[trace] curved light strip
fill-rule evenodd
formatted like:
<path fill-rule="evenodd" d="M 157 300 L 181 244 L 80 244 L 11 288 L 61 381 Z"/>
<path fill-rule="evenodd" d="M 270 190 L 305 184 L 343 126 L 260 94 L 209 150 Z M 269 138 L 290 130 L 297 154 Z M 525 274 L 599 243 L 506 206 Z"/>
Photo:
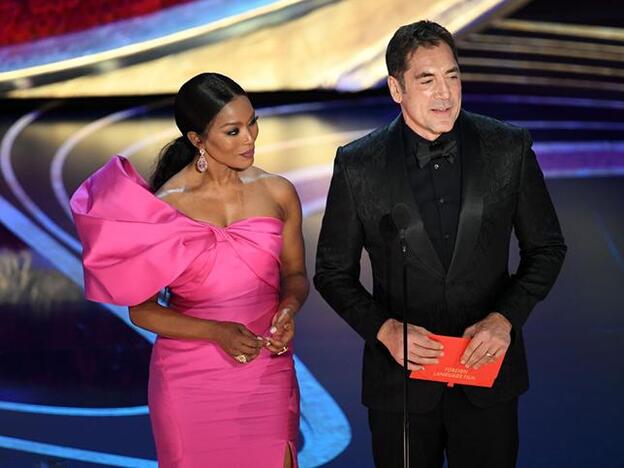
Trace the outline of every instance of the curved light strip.
<path fill-rule="evenodd" d="M 22 451 L 62 458 L 87 462 L 116 467 L 143 468 L 157 468 L 157 461 L 133 457 L 129 457 L 63 446 L 61 445 L 48 444 L 10 437 L 0 436 L 0 447 L 5 449 Z"/>
<path fill-rule="evenodd" d="M 16 412 L 53 415 L 74 416 L 103 417 L 131 416 L 144 415 L 149 413 L 147 406 L 106 408 L 72 407 L 54 406 L 29 404 L 0 401 L 0 410 L 4 410 Z"/>
<path fill-rule="evenodd" d="M 505 19 L 493 23 L 492 26 L 499 29 L 538 33 L 544 33 L 554 35 L 577 36 L 594 39 L 624 41 L 624 29 L 604 26 L 571 24 L 536 21 L 531 21 L 512 19 Z"/>
<path fill-rule="evenodd" d="M 612 67 L 584 65 L 541 61 L 517 60 L 474 57 L 464 57 L 460 60 L 462 66 L 476 66 L 481 67 L 504 68 L 522 70 L 532 70 L 564 73 L 593 75 L 605 77 L 616 77 L 620 78 L 624 77 L 624 69 Z"/>
<path fill-rule="evenodd" d="M 624 167 L 616 168 L 611 169 L 597 168 L 569 169 L 560 169 L 544 171 L 546 177 L 550 179 L 556 179 L 560 178 L 571 179 L 577 179 L 608 176 L 613 177 L 619 177 L 624 176 Z"/>
<path fill-rule="evenodd" d="M 279 142 L 259 147 L 256 153 L 266 153 L 307 146 L 323 144 L 334 142 L 337 140 L 346 140 L 358 138 L 375 129 L 363 129 L 365 130 L 346 131 L 330 133 L 321 135 L 294 139 L 283 142 Z"/>
<path fill-rule="evenodd" d="M 518 121 L 512 120 L 508 122 L 514 125 L 531 129 L 577 130 L 594 130 L 617 131 L 624 131 L 624 122 L 583 121 L 535 121 L 531 120 L 523 121 Z"/>
<path fill-rule="evenodd" d="M 543 166 L 544 176 L 550 179 L 557 178 L 580 178 L 610 176 L 624 176 L 624 141 L 568 142 L 551 142 L 534 143 L 533 148 Z M 563 165 L 548 168 L 548 158 L 565 155 L 567 161 L 570 161 L 570 167 Z M 601 164 L 592 167 L 586 160 L 595 154 L 607 155 L 606 159 L 601 157 Z"/>
<path fill-rule="evenodd" d="M 306 0 L 277 0 L 271 4 L 262 6 L 236 14 L 232 16 L 203 25 L 173 33 L 167 36 L 119 47 L 115 49 L 90 54 L 43 65 L 34 66 L 6 72 L 0 73 L 0 81 L 18 80 L 27 78 L 31 76 L 62 71 L 67 69 L 91 65 L 104 61 L 118 59 L 159 47 L 168 46 L 183 41 L 195 38 L 233 25 L 244 21 L 269 14 L 300 3 Z"/>
<path fill-rule="evenodd" d="M 457 46 L 462 49 L 467 50 L 492 51 L 510 53 L 508 54 L 521 53 L 531 55 L 569 57 L 577 59 L 581 56 L 585 59 L 595 59 L 607 61 L 622 62 L 622 52 L 612 52 L 604 53 L 599 50 L 594 50 L 591 54 L 587 51 L 571 48 L 555 47 L 557 46 L 542 47 L 530 46 L 523 43 L 504 43 L 509 37 L 503 36 L 496 42 L 491 43 L 477 42 L 473 42 L 466 40 L 458 41 Z"/>
<path fill-rule="evenodd" d="M 530 47 L 537 48 L 536 54 L 542 49 L 555 50 L 571 50 L 580 53 L 590 52 L 614 54 L 621 59 L 624 52 L 624 46 L 594 42 L 586 42 L 573 40 L 551 39 L 535 37 L 516 36 L 493 34 L 485 34 L 473 33 L 467 37 L 464 41 L 470 44 L 478 43 L 485 44 L 496 44 L 519 45 L 525 47 Z M 587 58 L 584 54 L 576 57 L 579 58 Z"/>
<path fill-rule="evenodd" d="M 468 94 L 462 97 L 463 102 L 489 102 L 532 105 L 543 106 L 541 105 L 571 107 L 595 108 L 624 110 L 624 100 L 611 100 L 601 99 L 546 96 L 512 95 Z"/>
<path fill-rule="evenodd" d="M 175 137 L 180 136 L 179 130 L 175 127 L 171 127 L 147 136 L 120 150 L 119 154 L 128 158 L 148 146 L 163 140 L 173 139 Z"/>
<path fill-rule="evenodd" d="M 82 267 L 79 261 L 59 242 L 47 233 L 29 218 L 5 199 L 4 197 L 0 196 L 0 221 L 5 227 L 28 245 L 36 252 L 50 261 L 54 267 L 77 284 L 82 284 Z"/>
<path fill-rule="evenodd" d="M 60 240 L 71 248 L 77 252 L 81 251 L 80 243 L 76 241 L 74 237 L 68 234 L 57 226 L 30 198 L 19 182 L 12 167 L 10 157 L 12 146 L 18 134 L 47 110 L 56 105 L 58 103 L 53 103 L 23 116 L 10 127 L 4 136 L 0 148 L 0 168 L 7 184 L 15 196 L 26 209 L 31 213 L 33 217 Z"/>
<path fill-rule="evenodd" d="M 552 141 L 550 142 L 540 142 L 533 145 L 536 148 L 542 153 L 565 153 L 569 154 L 580 153 L 603 152 L 620 153 L 624 154 L 624 141 L 580 141 L 576 142 L 560 141 Z"/>
<path fill-rule="evenodd" d="M 585 80 L 562 78 L 550 78 L 530 76 L 518 76 L 518 75 L 478 73 L 466 72 L 462 74 L 462 80 L 466 81 L 510 84 L 514 84 L 536 86 L 545 86 L 557 88 L 562 86 L 567 87 L 586 89 L 616 91 L 614 92 L 624 93 L 624 83 L 598 81 L 594 80 Z"/>
<path fill-rule="evenodd" d="M 87 136 L 111 124 L 143 113 L 149 110 L 164 106 L 169 100 L 147 105 L 137 106 L 125 110 L 116 112 L 105 116 L 90 123 L 71 135 L 58 149 L 55 153 L 52 160 L 50 168 L 50 178 L 53 191 L 58 202 L 68 217 L 71 219 L 71 213 L 69 203 L 69 196 L 64 185 L 62 175 L 64 164 L 71 150 Z"/>
<path fill-rule="evenodd" d="M 528 95 L 502 94 L 485 94 L 471 93 L 462 95 L 462 102 L 496 102 L 535 105 L 548 105 L 570 107 L 580 107 L 612 109 L 624 109 L 624 100 L 571 97 Z M 307 111 L 318 111 L 342 108 L 349 106 L 377 106 L 390 103 L 389 97 L 383 96 L 376 96 L 352 100 L 340 100 L 328 102 L 320 102 L 301 104 L 293 104 L 263 108 L 258 111 L 268 113 L 263 115 L 289 115 Z M 397 116 L 400 111 L 397 109 Z"/>

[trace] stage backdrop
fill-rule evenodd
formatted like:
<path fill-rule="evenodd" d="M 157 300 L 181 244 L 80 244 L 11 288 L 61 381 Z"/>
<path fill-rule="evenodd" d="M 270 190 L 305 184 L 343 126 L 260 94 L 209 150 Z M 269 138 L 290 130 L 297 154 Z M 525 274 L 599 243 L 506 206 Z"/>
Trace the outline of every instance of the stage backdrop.
<path fill-rule="evenodd" d="M 135 2 L 125 0 L 80 2 L 73 0 L 47 3 L 40 0 L 0 2 L 1 17 L 9 19 L 0 32 L 0 92 L 9 97 L 56 97 L 172 94 L 191 76 L 207 70 L 216 71 L 232 76 L 250 91 L 329 89 L 356 91 L 379 85 L 385 78 L 384 52 L 391 35 L 400 25 L 426 18 L 440 22 L 459 37 L 524 4 L 527 0 L 341 0 L 213 0 L 179 1 L 144 0 Z"/>

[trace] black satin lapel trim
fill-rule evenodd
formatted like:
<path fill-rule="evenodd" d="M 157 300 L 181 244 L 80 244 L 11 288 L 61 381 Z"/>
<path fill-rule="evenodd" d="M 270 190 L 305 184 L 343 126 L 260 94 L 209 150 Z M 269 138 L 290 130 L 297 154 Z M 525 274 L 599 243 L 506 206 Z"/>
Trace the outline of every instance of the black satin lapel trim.
<path fill-rule="evenodd" d="M 441 278 L 445 276 L 444 268 L 426 232 L 420 211 L 414 199 L 414 194 L 409 182 L 405 158 L 403 138 L 401 127 L 402 123 L 401 116 L 393 121 L 388 130 L 387 158 L 389 171 L 388 183 L 392 184 L 392 199 L 391 208 L 397 203 L 403 202 L 408 206 L 411 216 L 410 224 L 406 232 L 406 241 L 413 255 L 409 256 L 410 260 L 428 269 L 432 273 Z"/>
<path fill-rule="evenodd" d="M 483 191 L 484 163 L 479 135 L 474 125 L 463 111 L 460 115 L 462 173 L 462 202 L 458 224 L 458 230 L 453 255 L 448 273 L 448 280 L 452 280 L 465 268 L 469 259 L 474 253 L 478 236 L 480 232 L 483 212 Z"/>

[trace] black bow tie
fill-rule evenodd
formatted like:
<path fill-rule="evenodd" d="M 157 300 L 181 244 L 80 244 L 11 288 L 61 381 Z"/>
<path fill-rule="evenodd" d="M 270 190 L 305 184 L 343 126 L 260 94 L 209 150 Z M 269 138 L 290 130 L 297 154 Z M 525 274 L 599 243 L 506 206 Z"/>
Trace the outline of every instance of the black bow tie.
<path fill-rule="evenodd" d="M 455 139 L 451 138 L 444 141 L 437 141 L 424 143 L 420 142 L 417 149 L 416 155 L 420 169 L 424 167 L 432 160 L 439 159 L 446 159 L 449 163 L 453 163 L 457 153 L 457 144 Z"/>

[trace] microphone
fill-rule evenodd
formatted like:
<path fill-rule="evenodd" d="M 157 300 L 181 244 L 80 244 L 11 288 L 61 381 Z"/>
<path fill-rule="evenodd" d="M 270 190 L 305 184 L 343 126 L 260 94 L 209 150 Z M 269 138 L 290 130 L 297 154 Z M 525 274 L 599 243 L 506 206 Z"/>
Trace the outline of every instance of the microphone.
<path fill-rule="evenodd" d="M 404 203 L 398 203 L 392 208 L 391 217 L 393 222 L 399 233 L 401 249 L 402 253 L 405 255 L 407 251 L 407 248 L 405 240 L 405 232 L 410 223 L 411 217 L 410 211 L 408 206 Z"/>
<path fill-rule="evenodd" d="M 402 255 L 402 297 L 401 304 L 403 319 L 403 368 L 404 372 L 403 379 L 403 452 L 404 468 L 409 468 L 409 422 L 407 406 L 408 406 L 408 382 L 409 376 L 407 355 L 408 353 L 407 338 L 408 334 L 407 313 L 407 278 L 406 265 L 407 257 L 406 230 L 410 224 L 411 216 L 409 208 L 405 203 L 398 203 L 392 208 L 391 217 L 393 222 L 399 233 L 400 244 Z"/>
<path fill-rule="evenodd" d="M 411 216 L 409 208 L 405 203 L 397 203 L 392 209 L 391 216 L 392 220 L 396 227 L 399 231 L 407 229 L 411 220 Z"/>

